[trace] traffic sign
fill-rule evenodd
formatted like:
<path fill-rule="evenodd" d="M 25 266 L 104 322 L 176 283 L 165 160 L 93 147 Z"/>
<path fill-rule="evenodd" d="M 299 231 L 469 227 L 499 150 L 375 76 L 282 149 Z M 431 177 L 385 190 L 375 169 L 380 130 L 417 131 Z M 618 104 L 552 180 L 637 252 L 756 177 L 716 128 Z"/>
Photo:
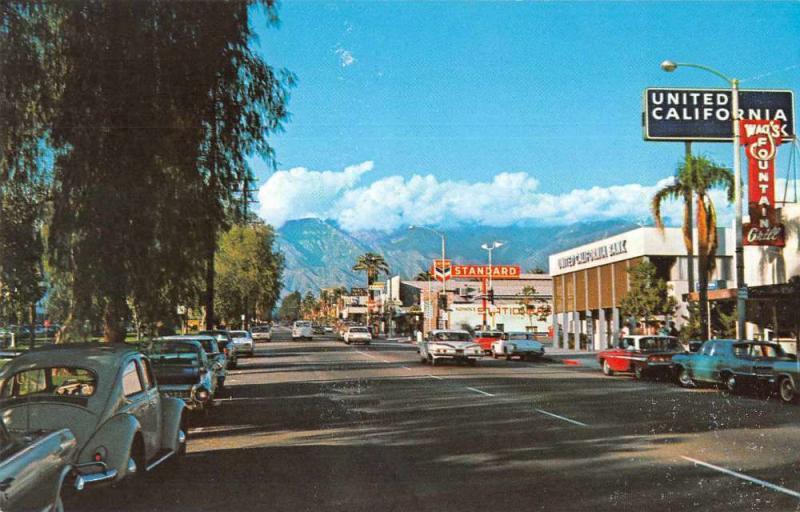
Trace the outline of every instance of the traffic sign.
<path fill-rule="evenodd" d="M 732 93 L 731 89 L 685 89 L 649 88 L 644 90 L 643 107 L 644 140 L 728 142 L 733 140 L 733 127 L 731 107 Z M 793 92 L 789 90 L 739 90 L 740 119 L 753 120 L 781 120 L 784 139 L 795 139 L 794 117 L 794 103 Z"/>

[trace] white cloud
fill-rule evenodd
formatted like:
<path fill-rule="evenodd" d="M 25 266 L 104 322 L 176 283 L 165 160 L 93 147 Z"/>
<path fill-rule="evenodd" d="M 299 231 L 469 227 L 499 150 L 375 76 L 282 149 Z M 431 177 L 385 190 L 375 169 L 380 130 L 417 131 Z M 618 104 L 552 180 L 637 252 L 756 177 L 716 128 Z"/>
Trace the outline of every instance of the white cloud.
<path fill-rule="evenodd" d="M 360 164 L 348 167 L 341 171 L 313 171 L 303 167 L 299 167 L 275 172 L 258 191 L 259 215 L 268 222 L 280 227 L 288 220 L 310 217 L 327 218 L 332 207 L 345 191 L 353 188 L 358 182 L 363 174 L 372 170 L 374 165 L 372 161 L 367 161 Z"/>
<path fill-rule="evenodd" d="M 348 67 L 356 63 L 357 61 L 356 59 L 350 51 L 340 47 L 333 52 L 339 57 L 341 67 Z"/>
<path fill-rule="evenodd" d="M 650 221 L 650 199 L 657 189 L 671 182 L 671 177 L 652 185 L 633 184 L 573 190 L 562 194 L 541 193 L 539 180 L 525 172 L 502 172 L 485 182 L 441 180 L 432 175 L 394 176 L 385 177 L 368 184 L 361 184 L 362 176 L 373 168 L 373 162 L 366 162 L 337 172 L 319 172 L 301 168 L 276 172 L 259 190 L 262 218 L 279 226 L 287 220 L 308 217 L 336 219 L 345 230 L 380 230 L 389 231 L 413 224 L 443 225 L 476 224 L 492 226 L 505 226 L 523 222 L 549 225 L 622 218 Z M 721 191 L 714 191 L 712 196 L 719 213 L 720 225 L 729 225 L 733 214 Z M 668 201 L 661 210 L 667 224 L 679 225 L 682 220 L 682 204 Z"/>

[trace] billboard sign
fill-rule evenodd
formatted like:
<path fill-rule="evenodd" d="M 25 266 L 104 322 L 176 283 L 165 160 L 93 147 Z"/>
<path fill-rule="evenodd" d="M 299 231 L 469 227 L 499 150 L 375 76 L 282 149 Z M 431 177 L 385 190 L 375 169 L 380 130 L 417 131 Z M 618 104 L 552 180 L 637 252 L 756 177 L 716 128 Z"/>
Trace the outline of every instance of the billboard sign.
<path fill-rule="evenodd" d="M 680 141 L 729 142 L 733 140 L 732 106 L 732 91 L 728 89 L 699 89 L 649 88 L 644 91 L 643 120 L 645 140 Z M 783 139 L 794 139 L 794 105 L 793 92 L 788 90 L 739 90 L 739 118 L 743 120 L 776 120 L 782 122 L 781 135 Z"/>
<path fill-rule="evenodd" d="M 749 190 L 748 204 L 750 222 L 743 225 L 743 245 L 774 246 L 785 247 L 784 225 L 780 224 L 775 204 L 774 164 L 777 148 L 783 140 L 781 122 L 776 120 L 761 121 L 743 120 L 740 125 L 741 143 L 746 147 L 745 152 L 748 160 Z"/>
<path fill-rule="evenodd" d="M 441 281 L 443 282 L 452 278 L 452 267 L 451 260 L 447 259 L 444 260 L 440 259 L 434 259 L 433 264 L 431 269 L 431 273 L 435 280 Z"/>
<path fill-rule="evenodd" d="M 520 279 L 521 269 L 520 265 L 494 265 L 490 267 L 488 265 L 454 265 L 452 268 L 452 274 L 454 278 L 469 279 L 488 279 L 490 274 L 491 267 L 491 276 L 493 280 L 515 279 Z"/>

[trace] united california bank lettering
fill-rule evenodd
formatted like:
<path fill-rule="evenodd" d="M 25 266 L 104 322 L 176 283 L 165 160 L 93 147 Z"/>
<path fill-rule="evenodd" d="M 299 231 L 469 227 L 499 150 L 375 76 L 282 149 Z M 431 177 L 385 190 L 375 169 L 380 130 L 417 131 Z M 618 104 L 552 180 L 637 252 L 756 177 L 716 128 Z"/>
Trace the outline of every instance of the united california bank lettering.
<path fill-rule="evenodd" d="M 568 268 L 616 256 L 622 254 L 627 254 L 627 240 L 622 240 L 581 251 L 569 256 L 563 257 L 558 260 L 559 269 Z"/>

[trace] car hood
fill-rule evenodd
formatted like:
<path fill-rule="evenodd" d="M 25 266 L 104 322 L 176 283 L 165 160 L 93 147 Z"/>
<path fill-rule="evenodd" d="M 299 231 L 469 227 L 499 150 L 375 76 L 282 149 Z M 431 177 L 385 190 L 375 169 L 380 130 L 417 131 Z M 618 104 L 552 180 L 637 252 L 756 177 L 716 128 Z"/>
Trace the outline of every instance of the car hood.
<path fill-rule="evenodd" d="M 457 349 L 463 349 L 473 347 L 479 347 L 479 345 L 472 341 L 431 341 L 428 345 L 435 346 L 440 346 L 452 348 Z"/>
<path fill-rule="evenodd" d="M 10 431 L 57 430 L 69 428 L 76 437 L 79 452 L 94 433 L 99 420 L 98 416 L 88 409 L 76 403 L 53 401 L 38 401 L 24 402 L 16 400 L 3 404 L 2 418 Z"/>

